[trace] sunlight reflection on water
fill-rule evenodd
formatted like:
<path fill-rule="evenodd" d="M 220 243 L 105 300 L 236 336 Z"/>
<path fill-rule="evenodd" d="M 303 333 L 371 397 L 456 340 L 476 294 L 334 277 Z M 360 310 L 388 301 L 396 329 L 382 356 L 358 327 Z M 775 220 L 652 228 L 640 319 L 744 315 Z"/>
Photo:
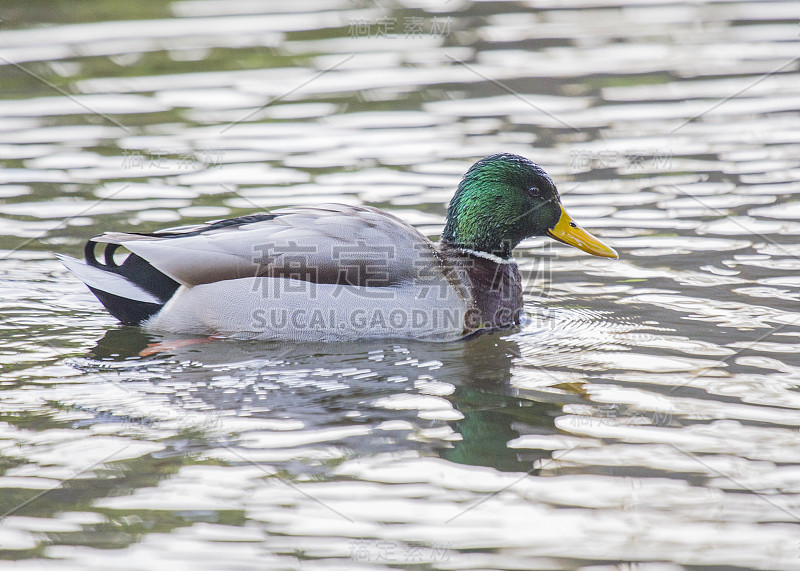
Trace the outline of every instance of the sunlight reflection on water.
<path fill-rule="evenodd" d="M 657 5 L 646 2 L 468 3 L 317 1 L 286 8 L 273 3 L 203 0 L 153 5 L 146 16 L 133 5 L 108 5 L 109 22 L 77 8 L 47 26 L 34 8 L 8 8 L 0 41 L 4 101 L 0 108 L 0 340 L 0 536 L 1 556 L 22 569 L 191 568 L 290 569 L 620 569 L 634 563 L 648 569 L 715 568 L 800 569 L 797 535 L 800 402 L 798 229 L 798 5 L 787 1 Z M 142 231 L 290 205 L 334 201 L 384 207 L 430 235 L 439 234 L 453 188 L 474 159 L 501 150 L 529 156 L 552 173 L 573 216 L 621 251 L 620 261 L 597 260 L 542 239 L 527 240 L 516 252 L 525 281 L 526 319 L 520 329 L 446 345 L 389 341 L 327 345 L 216 341 L 140 356 L 150 343 L 176 341 L 117 326 L 88 291 L 62 268 L 51 253 L 79 254 L 87 237 L 112 228 Z"/>

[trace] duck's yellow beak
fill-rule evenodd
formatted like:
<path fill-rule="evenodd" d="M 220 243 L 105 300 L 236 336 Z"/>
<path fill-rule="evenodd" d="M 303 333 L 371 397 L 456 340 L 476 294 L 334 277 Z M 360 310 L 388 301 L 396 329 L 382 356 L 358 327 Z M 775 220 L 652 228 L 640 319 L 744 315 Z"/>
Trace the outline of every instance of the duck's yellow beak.
<path fill-rule="evenodd" d="M 616 259 L 619 257 L 616 251 L 577 225 L 567 213 L 562 206 L 560 219 L 553 228 L 548 231 L 548 235 L 556 240 L 580 249 L 590 254 L 597 256 Z"/>

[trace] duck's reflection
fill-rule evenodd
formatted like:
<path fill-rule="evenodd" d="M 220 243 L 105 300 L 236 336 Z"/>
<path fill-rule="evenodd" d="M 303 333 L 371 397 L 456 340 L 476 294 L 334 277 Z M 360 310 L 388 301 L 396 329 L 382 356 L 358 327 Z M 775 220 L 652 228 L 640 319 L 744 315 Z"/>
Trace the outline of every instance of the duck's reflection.
<path fill-rule="evenodd" d="M 549 457 L 549 452 L 526 450 L 523 457 L 506 443 L 523 433 L 556 431 L 552 420 L 562 412 L 560 403 L 541 402 L 521 397 L 510 382 L 515 363 L 520 359 L 518 343 L 500 334 L 488 334 L 452 344 L 381 340 L 357 343 L 321 344 L 295 344 L 195 339 L 170 339 L 148 334 L 134 327 L 110 330 L 90 353 L 95 360 L 132 360 L 144 367 L 157 360 L 161 379 L 153 377 L 153 384 L 169 385 L 163 376 L 180 378 L 183 386 L 191 382 L 192 409 L 197 410 L 197 399 L 214 410 L 250 416 L 299 420 L 310 430 L 362 423 L 376 427 L 388 421 L 404 421 L 415 428 L 414 432 L 380 431 L 381 437 L 349 440 L 343 444 L 359 456 L 412 449 L 434 453 L 453 462 L 493 467 L 505 471 L 530 471 L 536 458 Z M 426 393 L 421 387 L 432 383 L 440 387 L 435 396 L 446 399 L 463 418 L 456 420 L 432 419 L 413 406 L 375 406 L 375 402 L 403 402 L 402 396 Z M 423 436 L 433 429 L 449 426 L 458 436 L 442 439 Z M 169 396 L 177 406 L 185 405 L 186 391 Z M 162 351 L 141 358 L 140 354 L 156 342 Z M 222 388 L 218 379 L 227 377 L 228 387 Z"/>
<path fill-rule="evenodd" d="M 526 450 L 522 458 L 520 451 L 507 447 L 508 442 L 525 433 L 555 431 L 554 418 L 563 411 L 559 405 L 522 398 L 510 382 L 514 365 L 520 358 L 519 344 L 499 334 L 487 334 L 460 344 L 450 345 L 440 358 L 450 370 L 448 376 L 455 389 L 448 399 L 464 418 L 452 424 L 463 440 L 455 442 L 451 448 L 439 448 L 440 457 L 463 464 L 489 466 L 504 471 L 530 471 L 536 458 L 550 457 L 549 451 Z"/>

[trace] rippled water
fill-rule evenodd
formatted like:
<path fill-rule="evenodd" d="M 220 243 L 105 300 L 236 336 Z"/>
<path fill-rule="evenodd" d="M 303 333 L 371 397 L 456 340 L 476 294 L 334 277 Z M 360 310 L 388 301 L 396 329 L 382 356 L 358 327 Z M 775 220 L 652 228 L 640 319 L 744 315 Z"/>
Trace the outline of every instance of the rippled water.
<path fill-rule="evenodd" d="M 315 0 L 285 7 L 276 2 L 193 0 L 168 3 L 14 3 L 0 8 L 0 280 L 2 376 L 0 395 L 0 556 L 21 569 L 767 569 L 800 569 L 800 276 L 800 64 L 800 4 L 793 2 L 620 3 L 611 1 L 519 2 Z M 78 256 L 87 237 L 108 229 L 143 231 L 291 205 L 332 201 L 379 205 L 436 236 L 454 186 L 474 159 L 498 151 L 516 152 L 537 161 L 553 176 L 572 215 L 620 251 L 620 261 L 595 259 L 547 240 L 527 240 L 516 253 L 525 278 L 527 319 L 520 330 L 446 345 L 387 341 L 358 344 L 301 345 L 223 340 L 186 344 L 117 325 L 86 288 L 54 260 L 54 251 Z"/>

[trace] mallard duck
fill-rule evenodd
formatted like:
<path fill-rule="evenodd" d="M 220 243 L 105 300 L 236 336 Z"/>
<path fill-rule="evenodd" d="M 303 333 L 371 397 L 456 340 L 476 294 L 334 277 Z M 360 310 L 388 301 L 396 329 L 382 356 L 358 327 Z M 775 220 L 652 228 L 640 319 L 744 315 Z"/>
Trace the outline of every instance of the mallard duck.
<path fill-rule="evenodd" d="M 161 332 L 294 340 L 339 340 L 382 337 L 419 338 L 435 340 L 457 339 L 485 329 L 510 327 L 519 324 L 522 307 L 522 279 L 511 252 L 523 238 L 545 235 L 599 257 L 618 258 L 617 252 L 578 226 L 564 210 L 555 184 L 542 168 L 525 158 L 511 154 L 497 154 L 479 160 L 464 175 L 450 203 L 441 239 L 437 244 L 395 216 L 372 207 L 334 204 L 288 208 L 149 233 L 110 232 L 91 238 L 85 246 L 85 262 L 61 254 L 60 259 L 93 292 L 110 313 L 125 325 L 137 325 Z M 113 254 L 121 246 L 131 252 L 120 265 Z M 102 263 L 96 255 L 96 245 L 105 244 Z"/>

